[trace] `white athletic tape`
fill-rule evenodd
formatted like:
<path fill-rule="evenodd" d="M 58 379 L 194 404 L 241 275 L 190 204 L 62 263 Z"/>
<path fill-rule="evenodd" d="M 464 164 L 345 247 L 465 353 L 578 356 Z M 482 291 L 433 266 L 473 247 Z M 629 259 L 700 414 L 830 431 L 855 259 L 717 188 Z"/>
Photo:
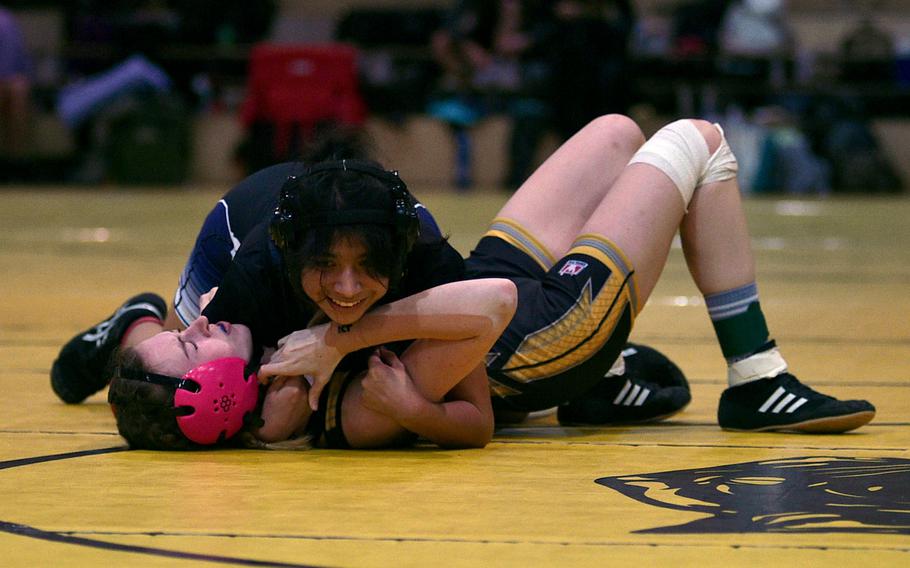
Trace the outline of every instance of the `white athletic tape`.
<path fill-rule="evenodd" d="M 718 148 L 710 158 L 704 168 L 701 176 L 697 184 L 698 187 L 708 184 L 735 178 L 738 171 L 738 164 L 736 158 L 727 142 L 723 130 L 720 125 L 715 123 L 714 125 L 719 131 L 721 135 L 721 142 Z"/>
<path fill-rule="evenodd" d="M 690 120 L 682 119 L 664 126 L 641 147 L 628 163 L 645 163 L 660 169 L 672 180 L 680 192 L 687 208 L 699 180 L 701 171 L 710 156 L 707 144 L 700 132 Z"/>
<path fill-rule="evenodd" d="M 735 386 L 763 378 L 776 376 L 788 370 L 788 366 L 777 347 L 761 352 L 734 363 L 728 367 L 728 386 Z"/>
<path fill-rule="evenodd" d="M 721 144 L 713 154 L 709 154 L 709 148 L 703 136 L 691 120 L 681 119 L 663 127 L 638 150 L 629 163 L 646 163 L 660 169 L 674 182 L 682 197 L 687 209 L 696 188 L 706 184 L 732 179 L 736 175 L 738 168 L 736 159 L 725 138 L 721 127 L 715 124 L 721 135 Z"/>

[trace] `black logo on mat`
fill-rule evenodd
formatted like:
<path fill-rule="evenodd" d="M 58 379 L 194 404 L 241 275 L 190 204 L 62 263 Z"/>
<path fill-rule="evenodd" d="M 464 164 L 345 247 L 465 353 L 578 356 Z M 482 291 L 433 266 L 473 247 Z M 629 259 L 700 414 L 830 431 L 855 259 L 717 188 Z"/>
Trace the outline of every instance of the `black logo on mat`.
<path fill-rule="evenodd" d="M 700 533 L 765 532 L 804 533 L 830 532 L 910 534 L 910 459 L 892 458 L 799 457 L 784 459 L 749 462 L 706 468 L 600 478 L 596 482 L 644 503 L 677 510 L 708 514 L 712 516 L 681 525 L 653 528 L 635 532 L 648 533 Z"/>

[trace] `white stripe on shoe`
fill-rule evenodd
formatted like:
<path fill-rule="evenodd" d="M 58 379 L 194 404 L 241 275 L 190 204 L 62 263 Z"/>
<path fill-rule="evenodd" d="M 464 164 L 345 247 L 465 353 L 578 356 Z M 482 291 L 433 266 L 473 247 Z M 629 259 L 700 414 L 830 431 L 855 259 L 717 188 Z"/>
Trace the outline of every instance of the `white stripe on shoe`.
<path fill-rule="evenodd" d="M 793 393 L 788 393 L 774 408 L 771 413 L 778 413 L 788 404 L 797 397 Z"/>
<path fill-rule="evenodd" d="M 636 406 L 642 406 L 645 401 L 648 397 L 651 391 L 647 388 L 643 388 L 642 391 L 636 400 L 634 404 Z"/>
<path fill-rule="evenodd" d="M 626 406 L 642 406 L 651 393 L 651 389 L 633 383 L 628 379 L 621 390 L 615 398 L 612 404 Z"/>
<path fill-rule="evenodd" d="M 641 390 L 641 386 L 634 384 L 632 389 L 627 398 L 621 403 L 625 406 L 630 406 L 633 402 L 638 394 Z"/>
<path fill-rule="evenodd" d="M 786 406 L 786 413 L 793 413 L 809 400 L 802 396 L 794 402 L 797 396 L 786 391 L 783 387 L 778 387 L 765 401 L 758 410 L 759 413 L 766 413 L 774 404 L 774 408 L 770 412 L 776 414 L 780 413 Z M 785 396 L 781 399 L 781 395 Z"/>
<path fill-rule="evenodd" d="M 613 404 L 619 405 L 621 401 L 632 387 L 632 384 L 628 379 L 619 393 L 614 400 Z"/>
<path fill-rule="evenodd" d="M 782 387 L 778 387 L 774 392 L 763 404 L 757 412 L 762 413 L 766 412 L 769 407 L 782 395 L 786 392 Z"/>
<path fill-rule="evenodd" d="M 788 408 L 786 412 L 788 413 L 792 413 L 808 401 L 809 400 L 801 396 L 801 398 Z"/>

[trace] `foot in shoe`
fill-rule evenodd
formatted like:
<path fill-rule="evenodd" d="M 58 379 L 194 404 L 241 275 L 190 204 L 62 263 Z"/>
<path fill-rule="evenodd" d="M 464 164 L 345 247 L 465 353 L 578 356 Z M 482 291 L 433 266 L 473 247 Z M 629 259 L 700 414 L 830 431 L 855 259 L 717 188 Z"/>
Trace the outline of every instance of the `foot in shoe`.
<path fill-rule="evenodd" d="M 111 316 L 89 329 L 80 333 L 67 342 L 61 350 L 51 369 L 51 384 L 54 391 L 64 402 L 72 404 L 78 403 L 108 385 L 105 370 L 112 355 L 130 325 L 140 318 L 150 316 L 163 320 L 167 309 L 166 303 L 160 296 L 150 293 L 144 293 L 131 298 L 117 309 Z"/>
<path fill-rule="evenodd" d="M 557 414 L 559 422 L 566 425 L 575 424 L 599 425 L 650 422 L 666 418 L 681 411 L 692 399 L 685 376 L 677 366 L 663 354 L 647 346 L 629 344 L 623 354 L 625 362 L 625 372 L 619 376 L 607 376 L 587 392 L 566 404 L 560 406 Z"/>
<path fill-rule="evenodd" d="M 840 400 L 818 392 L 803 384 L 791 374 L 783 373 L 772 378 L 761 379 L 726 389 L 722 394 L 718 410 L 718 421 L 721 427 L 728 430 L 749 431 L 783 431 L 813 433 L 840 433 L 855 429 L 871 421 L 875 414 L 875 407 L 866 400 Z"/>

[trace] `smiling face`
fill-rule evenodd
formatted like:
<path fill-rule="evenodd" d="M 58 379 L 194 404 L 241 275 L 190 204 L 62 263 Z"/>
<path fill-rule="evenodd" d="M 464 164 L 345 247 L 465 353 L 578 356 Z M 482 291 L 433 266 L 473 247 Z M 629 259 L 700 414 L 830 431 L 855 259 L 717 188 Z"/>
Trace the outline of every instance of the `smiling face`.
<path fill-rule="evenodd" d="M 304 292 L 333 322 L 344 325 L 356 322 L 388 291 L 389 278 L 377 275 L 370 269 L 367 249 L 361 241 L 355 238 L 342 237 L 335 239 L 327 255 L 310 260 L 301 275 L 301 284 Z"/>
<path fill-rule="evenodd" d="M 249 363 L 252 352 L 252 337 L 248 327 L 241 325 L 233 325 L 226 322 L 210 324 L 205 316 L 200 316 L 183 331 L 168 331 L 162 332 L 138 344 L 134 349 L 151 371 L 171 376 L 182 377 L 190 370 L 202 364 L 216 359 L 228 357 L 238 357 Z"/>

